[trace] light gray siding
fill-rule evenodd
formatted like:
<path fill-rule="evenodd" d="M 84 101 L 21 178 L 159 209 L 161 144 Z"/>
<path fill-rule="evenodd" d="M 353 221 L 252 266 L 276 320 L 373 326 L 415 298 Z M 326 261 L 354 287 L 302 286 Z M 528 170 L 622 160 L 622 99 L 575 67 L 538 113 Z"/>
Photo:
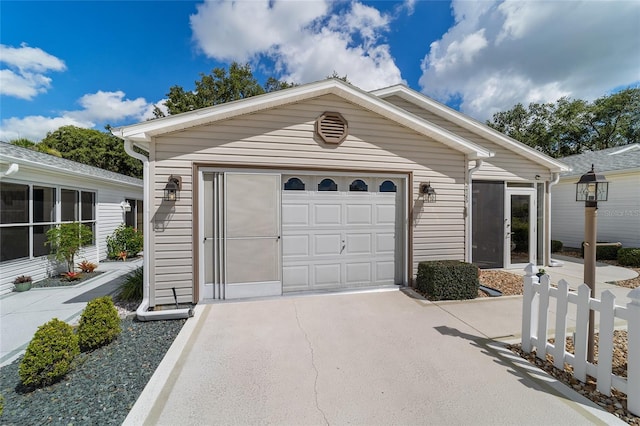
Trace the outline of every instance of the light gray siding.
<path fill-rule="evenodd" d="M 621 242 L 624 247 L 640 247 L 640 172 L 615 174 L 604 172 L 609 184 L 608 202 L 598 202 L 597 233 L 597 241 Z M 576 186 L 579 177 L 573 176 L 567 178 L 563 178 L 557 185 L 553 186 L 551 195 L 552 239 L 562 241 L 565 246 L 579 248 L 584 238 L 584 202 L 575 202 Z"/>
<path fill-rule="evenodd" d="M 193 285 L 193 234 L 194 230 L 192 164 L 197 163 L 223 167 L 236 166 L 251 168 L 265 167 L 281 170 L 304 168 L 311 170 L 328 170 L 413 173 L 413 199 L 411 203 L 413 226 L 413 267 L 415 272 L 418 261 L 440 259 L 464 259 L 464 198 L 466 159 L 463 154 L 396 124 L 387 119 L 349 103 L 334 95 L 326 95 L 309 101 L 182 131 L 156 139 L 151 153 L 154 199 L 152 209 L 153 231 L 151 237 L 153 251 L 150 259 L 152 288 L 151 305 L 173 303 L 171 288 L 175 287 L 181 301 L 190 301 Z M 339 111 L 349 123 L 349 136 L 339 147 L 327 146 L 314 139 L 314 120 L 325 111 Z M 181 200 L 170 206 L 162 203 L 163 188 L 171 174 L 182 176 Z M 439 195 L 437 204 L 424 204 L 417 198 L 419 183 L 429 181 Z"/>

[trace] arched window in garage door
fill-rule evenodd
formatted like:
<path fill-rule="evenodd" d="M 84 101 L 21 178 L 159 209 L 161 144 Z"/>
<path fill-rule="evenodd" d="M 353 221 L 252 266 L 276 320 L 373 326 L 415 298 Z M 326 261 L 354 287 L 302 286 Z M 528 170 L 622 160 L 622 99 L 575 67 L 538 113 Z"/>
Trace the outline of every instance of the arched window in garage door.
<path fill-rule="evenodd" d="M 382 183 L 379 188 L 379 192 L 397 192 L 397 187 L 392 181 L 388 180 L 387 180 L 383 182 Z"/>
<path fill-rule="evenodd" d="M 318 191 L 337 191 L 337 184 L 332 179 L 326 178 L 321 181 L 318 185 Z"/>
<path fill-rule="evenodd" d="M 349 191 L 354 192 L 367 192 L 368 190 L 368 186 L 364 181 L 360 179 L 356 179 L 351 183 L 349 187 Z"/>
<path fill-rule="evenodd" d="M 296 177 L 291 177 L 284 185 L 284 190 L 297 190 L 304 191 L 305 189 L 305 183 L 300 179 Z"/>

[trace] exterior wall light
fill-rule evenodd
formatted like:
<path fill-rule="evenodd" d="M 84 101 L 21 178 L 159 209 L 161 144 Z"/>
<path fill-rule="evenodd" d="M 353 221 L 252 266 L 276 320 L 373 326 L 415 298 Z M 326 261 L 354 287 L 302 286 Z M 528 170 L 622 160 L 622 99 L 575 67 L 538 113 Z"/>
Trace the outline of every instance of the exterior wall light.
<path fill-rule="evenodd" d="M 126 201 L 122 201 L 120 204 L 121 207 L 124 212 L 131 212 L 132 208 L 129 202 L 125 200 Z"/>
<path fill-rule="evenodd" d="M 163 200 L 165 201 L 174 202 L 180 199 L 181 181 L 181 177 L 171 175 L 164 189 L 164 195 Z"/>
<path fill-rule="evenodd" d="M 436 201 L 436 194 L 437 196 L 435 189 L 430 185 L 430 181 L 426 183 L 421 183 L 419 189 L 420 195 L 424 197 L 424 201 L 427 203 L 435 203 Z"/>
<path fill-rule="evenodd" d="M 584 282 L 589 286 L 591 299 L 596 297 L 596 289 L 595 285 L 596 273 L 597 220 L 597 201 L 607 201 L 608 195 L 608 183 L 604 176 L 596 174 L 593 163 L 591 170 L 582 176 L 576 184 L 576 201 L 585 201 L 584 256 L 584 267 L 583 274 Z M 594 332 L 595 321 L 593 308 L 589 311 L 589 320 L 587 350 L 587 360 L 592 363 L 594 362 L 594 349 L 595 345 Z"/>

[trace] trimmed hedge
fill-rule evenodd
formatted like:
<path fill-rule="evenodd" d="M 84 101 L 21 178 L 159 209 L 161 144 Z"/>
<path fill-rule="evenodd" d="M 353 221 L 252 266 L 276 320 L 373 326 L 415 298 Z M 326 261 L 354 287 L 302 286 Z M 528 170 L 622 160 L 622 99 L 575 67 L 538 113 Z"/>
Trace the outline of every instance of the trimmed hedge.
<path fill-rule="evenodd" d="M 617 254 L 621 247 L 613 245 L 615 246 L 596 246 L 596 260 L 617 260 Z M 584 241 L 581 244 L 581 255 L 584 259 Z M 600 241 L 597 243 L 605 243 Z"/>
<path fill-rule="evenodd" d="M 463 262 L 450 260 L 443 261 L 427 261 L 419 263 L 416 281 L 417 289 L 426 294 L 433 300 L 463 300 L 476 298 L 478 294 L 479 282 L 479 268 L 475 265 Z"/>
<path fill-rule="evenodd" d="M 620 265 L 634 267 L 640 267 L 640 248 L 621 248 L 617 254 L 617 260 Z"/>
<path fill-rule="evenodd" d="M 90 301 L 82 313 L 77 331 L 80 348 L 84 351 L 92 350 L 109 343 L 114 340 L 121 331 L 121 325 L 117 310 L 114 305 L 110 296 L 104 296 Z"/>
<path fill-rule="evenodd" d="M 29 387 L 43 387 L 54 383 L 61 379 L 71 370 L 74 358 L 79 354 L 78 338 L 69 324 L 55 318 L 39 327 L 34 336 L 27 347 L 26 352 L 19 365 L 19 375 L 22 384 Z"/>
<path fill-rule="evenodd" d="M 561 241 L 557 240 L 551 240 L 551 252 L 554 253 L 562 251 L 563 245 L 563 244 Z"/>

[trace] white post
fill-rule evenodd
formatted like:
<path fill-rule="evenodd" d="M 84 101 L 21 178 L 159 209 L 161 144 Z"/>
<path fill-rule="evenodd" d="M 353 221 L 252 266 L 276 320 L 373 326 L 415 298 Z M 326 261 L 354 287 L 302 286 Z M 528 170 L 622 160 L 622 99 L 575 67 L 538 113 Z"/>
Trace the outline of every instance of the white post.
<path fill-rule="evenodd" d="M 627 386 L 628 410 L 635 415 L 640 416 L 640 287 L 637 287 L 627 295 L 632 301 L 627 304 L 628 314 L 628 357 Z"/>
<path fill-rule="evenodd" d="M 525 353 L 530 353 L 532 349 L 531 337 L 534 333 L 533 328 L 537 323 L 537 315 L 534 308 L 533 310 L 532 304 L 535 293 L 534 285 L 538 282 L 538 278 L 536 275 L 538 271 L 537 267 L 531 263 L 524 268 L 525 274 L 523 278 L 523 303 L 521 343 L 522 348 Z"/>

